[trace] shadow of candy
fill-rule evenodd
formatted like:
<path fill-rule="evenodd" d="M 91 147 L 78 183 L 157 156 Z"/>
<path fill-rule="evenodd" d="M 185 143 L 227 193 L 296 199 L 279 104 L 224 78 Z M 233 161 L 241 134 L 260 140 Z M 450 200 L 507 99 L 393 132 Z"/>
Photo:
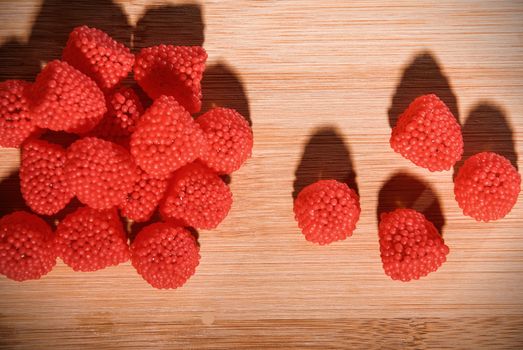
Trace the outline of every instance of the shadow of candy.
<path fill-rule="evenodd" d="M 333 179 L 345 183 L 359 194 L 356 178 L 356 173 L 352 161 L 349 148 L 345 143 L 342 135 L 334 126 L 324 126 L 315 130 L 304 149 L 301 160 L 295 172 L 295 178 L 292 196 L 294 200 L 303 188 L 317 181 L 327 179 Z"/>
<path fill-rule="evenodd" d="M 85 25 L 98 28 L 106 32 L 114 38 L 128 46 L 130 45 L 131 27 L 120 6 L 109 0 L 93 0 L 88 2 L 63 0 L 45 0 L 40 8 L 32 27 L 28 42 L 24 44 L 15 39 L 11 39 L 0 47 L 0 80 L 11 79 L 23 79 L 32 81 L 40 69 L 40 62 L 46 62 L 60 58 L 69 34 L 74 27 Z"/>
<path fill-rule="evenodd" d="M 429 221 L 431 221 L 442 236 L 442 230 L 445 224 L 445 220 L 442 211 L 439 199 L 429 184 L 414 176 L 403 171 L 399 171 L 392 175 L 384 184 L 379 191 L 378 200 L 378 206 L 376 211 L 378 224 L 380 221 L 381 215 L 399 208 L 408 208 L 413 209 L 424 214 Z"/>
<path fill-rule="evenodd" d="M 512 128 L 507 119 L 506 114 L 502 108 L 494 103 L 487 101 L 479 101 L 471 110 L 462 128 L 464 144 L 464 152 L 462 158 L 454 167 L 454 178 L 466 159 L 475 154 L 486 151 L 495 152 L 507 158 L 517 170 L 517 156 Z"/>
<path fill-rule="evenodd" d="M 415 56 L 411 62 L 407 64 L 403 71 L 402 77 L 395 90 L 388 113 L 389 124 L 392 129 L 395 126 L 398 118 L 407 108 L 412 101 L 418 96 L 432 93 L 437 95 L 449 108 L 459 123 L 459 114 L 457 98 L 446 75 L 444 74 L 440 64 L 434 55 L 429 51 L 423 51 Z"/>

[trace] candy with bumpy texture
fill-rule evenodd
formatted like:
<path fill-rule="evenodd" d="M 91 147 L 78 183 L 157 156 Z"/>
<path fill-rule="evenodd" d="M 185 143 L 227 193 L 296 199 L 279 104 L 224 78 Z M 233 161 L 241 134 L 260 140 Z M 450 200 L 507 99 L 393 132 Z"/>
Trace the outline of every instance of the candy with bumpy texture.
<path fill-rule="evenodd" d="M 38 128 L 32 123 L 27 95 L 28 91 L 31 87 L 31 83 L 21 80 L 8 80 L 0 83 L 0 147 L 20 147 L 23 141 L 31 135 Z"/>
<path fill-rule="evenodd" d="M 400 280 L 405 282 L 422 277 L 426 276 L 430 273 L 435 271 L 446 261 L 446 257 L 449 252 L 449 248 L 445 244 L 434 225 L 426 219 L 424 215 L 412 209 L 396 209 L 395 211 L 382 214 L 379 225 L 379 240 L 381 256 L 384 272 L 394 280 Z"/>
<path fill-rule="evenodd" d="M 187 47 L 183 46 L 159 45 L 142 49 L 137 55 L 134 67 L 134 75 L 135 79 L 142 88 L 152 99 L 156 99 L 162 95 L 172 96 L 190 113 L 200 112 L 202 95 L 201 86 L 201 81 L 205 67 L 205 62 L 207 58 L 207 54 L 203 48 L 198 46 Z"/>
<path fill-rule="evenodd" d="M 22 146 L 20 173 L 20 182 L 21 192 L 25 201 L 30 208 L 37 213 L 45 215 L 52 215 L 57 213 L 67 205 L 74 195 L 70 189 L 65 178 L 64 169 L 66 157 L 66 151 L 61 146 L 47 142 L 43 140 L 29 140 Z"/>
<path fill-rule="evenodd" d="M 38 75 L 30 93 L 30 108 L 33 120 L 38 127 L 50 129 L 56 131 L 64 131 L 74 133 L 84 133 L 89 131 L 100 121 L 107 110 L 104 95 L 94 81 L 65 62 L 55 60 L 48 63 Z"/>
<path fill-rule="evenodd" d="M 198 124 L 194 121 L 189 113 L 171 96 L 161 96 L 146 110 L 131 137 L 130 147 L 131 153 L 139 166 L 149 174 L 159 178 L 166 178 L 175 170 L 195 160 L 205 151 L 206 145 L 203 133 Z"/>
<path fill-rule="evenodd" d="M 62 59 L 95 81 L 102 90 L 106 91 L 115 87 L 122 79 L 126 77 L 131 70 L 134 63 L 134 56 L 127 47 L 111 38 L 107 33 L 95 28 L 90 28 L 84 25 L 75 28 L 70 34 L 62 55 Z"/>
<path fill-rule="evenodd" d="M 395 151 L 419 166 L 426 168 L 431 171 L 449 170 L 463 155 L 463 139 L 460 126 L 446 105 L 434 93 L 416 98 L 399 118 L 390 138 L 390 145 Z"/>
<path fill-rule="evenodd" d="M 122 147 L 111 142 L 92 137 L 86 137 L 75 142 L 68 148 L 65 166 L 65 175 L 70 188 L 81 202 L 95 209 L 107 209 L 123 203 L 128 193 L 130 193 L 138 176 L 138 170 L 129 153 Z"/>
<path fill-rule="evenodd" d="M 510 212 L 516 203 L 521 189 L 521 177 L 514 166 L 504 157 L 492 152 L 483 152 L 472 156 L 466 160 L 460 169 L 455 179 L 454 189 L 455 197 L 464 214 L 472 217 L 478 221 L 484 221 L 486 222 L 503 218 Z"/>
<path fill-rule="evenodd" d="M 183 228 L 170 223 L 156 223 L 146 227 L 140 231 L 131 245 L 131 258 L 132 264 L 140 275 L 152 286 L 159 289 L 172 289 L 180 287 L 194 274 L 200 258 L 199 252 L 199 248 L 195 239 L 190 232 Z"/>
<path fill-rule="evenodd" d="M 54 247 L 54 239 L 52 231 L 48 224 L 36 215 L 21 211 L 17 211 L 0 218 L 0 274 L 4 275 L 9 278 L 16 281 L 22 281 L 34 279 L 38 279 L 52 270 L 56 263 L 56 253 Z"/>
<path fill-rule="evenodd" d="M 356 227 L 360 214 L 359 196 L 347 184 L 339 182 L 335 180 L 320 180 L 304 188 L 299 193 L 294 203 L 294 208 L 295 218 L 306 239 L 311 242 L 323 245 L 336 241 L 345 239 L 351 236 Z"/>
<path fill-rule="evenodd" d="M 102 210 L 98 210 L 87 207 L 81 207 L 74 212 L 66 216 L 58 225 L 56 232 L 56 247 L 58 255 L 63 261 L 75 271 L 94 271 L 102 269 L 109 266 L 113 266 L 127 261 L 130 257 L 129 247 L 127 243 L 127 237 L 122 224 L 119 219 L 116 209 Z"/>
<path fill-rule="evenodd" d="M 138 180 L 135 183 L 132 191 L 127 196 L 123 203 L 119 207 L 121 210 L 122 215 L 136 222 L 143 222 L 149 220 L 164 194 L 167 187 L 168 181 L 167 179 L 159 179 L 147 174 L 146 172 L 138 168 L 139 172 Z"/>
<path fill-rule="evenodd" d="M 233 109 L 223 108 L 215 108 L 195 119 L 203 130 L 208 146 L 207 151 L 200 156 L 200 160 L 209 167 L 220 174 L 229 174 L 239 169 L 242 165 L 251 155 L 253 144 L 253 136 L 252 131 L 247 122 L 238 112 Z"/>
<path fill-rule="evenodd" d="M 116 143 L 125 147 L 128 147 L 130 136 L 134 131 L 139 119 L 144 112 L 141 101 L 133 89 L 128 87 L 123 87 L 108 95 L 107 96 L 107 103 L 108 111 L 102 120 L 88 135 L 93 136 Z"/>
<path fill-rule="evenodd" d="M 224 219 L 227 215 L 232 205 L 232 194 L 229 188 L 218 175 L 208 168 L 196 162 L 188 165 L 182 168 L 173 174 L 164 198 L 160 205 L 160 212 L 164 220 L 176 220 L 188 226 L 204 229 L 211 229 L 217 227 Z"/>

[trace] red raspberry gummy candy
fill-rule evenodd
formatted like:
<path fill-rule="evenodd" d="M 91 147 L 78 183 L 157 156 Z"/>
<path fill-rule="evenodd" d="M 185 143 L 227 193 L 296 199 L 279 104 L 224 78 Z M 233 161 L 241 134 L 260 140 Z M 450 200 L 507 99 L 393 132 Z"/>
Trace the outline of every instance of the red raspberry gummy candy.
<path fill-rule="evenodd" d="M 123 203 L 128 193 L 130 193 L 138 176 L 138 170 L 129 153 L 122 147 L 111 142 L 92 137 L 86 137 L 73 143 L 67 151 L 67 159 L 65 165 L 65 174 L 69 187 L 81 202 L 95 209 L 107 209 Z"/>
<path fill-rule="evenodd" d="M 167 177 L 175 170 L 195 160 L 207 148 L 203 132 L 187 111 L 171 96 L 161 96 L 145 112 L 131 137 L 130 149 L 138 165 L 149 174 L 158 177 Z"/>
<path fill-rule="evenodd" d="M 221 108 L 214 108 L 197 118 L 197 122 L 202 129 L 206 138 L 208 146 L 207 151 L 200 156 L 200 160 L 213 170 L 221 174 L 229 174 L 239 169 L 244 162 L 250 157 L 253 145 L 253 136 L 252 131 L 247 122 L 238 112 L 233 109 Z"/>
<path fill-rule="evenodd" d="M 400 116 L 396 125 L 393 129 L 390 141 L 392 149 L 417 165 L 432 171 L 448 170 L 461 158 L 463 151 L 463 140 L 460 126 L 448 107 L 434 94 L 419 96 L 411 103 L 405 112 Z"/>
<path fill-rule="evenodd" d="M 33 133 L 36 129 L 31 120 L 31 115 L 29 111 L 28 101 L 27 97 L 28 91 L 31 87 L 30 83 L 20 80 L 8 80 L 0 83 L 0 147 L 20 147 L 23 141 Z"/>
<path fill-rule="evenodd" d="M 120 205 L 121 213 L 128 218 L 137 222 L 143 222 L 149 220 L 164 194 L 167 187 L 168 181 L 167 179 L 159 179 L 147 174 L 146 172 L 138 168 L 138 179 L 135 183 L 132 191 L 127 196 L 123 203 Z"/>
<path fill-rule="evenodd" d="M 477 220 L 487 222 L 491 220 L 497 220 L 502 218 L 508 214 L 516 203 L 521 187 L 521 177 L 514 166 L 504 157 L 498 154 L 491 152 L 483 152 L 472 156 L 466 160 L 460 169 L 455 179 L 454 189 L 455 197 L 464 214 Z"/>
<path fill-rule="evenodd" d="M 232 194 L 229 188 L 218 175 L 206 167 L 196 162 L 186 166 L 174 173 L 169 185 L 163 201 L 160 205 L 160 213 L 165 220 L 174 220 L 195 228 L 210 229 L 217 227 L 224 219 L 227 215 L 232 205 Z"/>
<path fill-rule="evenodd" d="M 127 47 L 116 41 L 103 31 L 95 28 L 90 28 L 84 25 L 76 28 L 70 33 L 68 41 L 62 55 L 62 59 L 95 81 L 102 90 L 106 91 L 111 89 L 117 85 L 122 79 L 126 77 L 131 70 L 134 63 L 134 56 Z"/>
<path fill-rule="evenodd" d="M 77 133 L 84 133 L 92 129 L 102 118 L 106 110 L 105 97 L 94 81 L 65 62 L 54 60 L 47 64 L 37 76 L 32 88 L 30 104 L 33 121 L 37 126 L 57 131 L 63 131 Z"/>
<path fill-rule="evenodd" d="M 154 100 L 162 95 L 172 96 L 190 113 L 195 113 L 200 111 L 202 94 L 201 87 L 201 81 L 205 67 L 205 63 L 207 58 L 207 54 L 203 48 L 198 46 L 187 47 L 183 46 L 161 45 L 142 49 L 136 57 L 136 61 L 134 67 L 134 75 L 135 79 L 145 92 Z"/>
<path fill-rule="evenodd" d="M 298 225 L 305 237 L 308 241 L 322 245 L 328 244 L 332 242 L 345 239 L 351 236 L 359 219 L 360 213 L 359 196 L 347 184 L 339 182 L 335 180 L 321 180 L 303 188 L 298 195 L 294 203 L 294 212 Z"/>
<path fill-rule="evenodd" d="M 424 215 L 412 209 L 397 209 L 392 212 L 382 214 L 379 226 L 379 239 L 381 256 L 384 272 L 394 280 L 400 280 L 406 282 L 413 279 L 416 280 L 437 270 L 446 260 L 446 256 L 449 252 L 449 248 L 445 244 L 434 225 L 426 219 Z"/>
<path fill-rule="evenodd" d="M 146 227 L 140 231 L 131 246 L 131 258 L 132 264 L 140 275 L 152 286 L 159 289 L 174 289 L 182 286 L 194 274 L 200 258 L 199 252 L 199 248 L 195 239 L 190 232 L 183 228 L 170 223 L 156 223 Z"/>
<path fill-rule="evenodd" d="M 58 255 L 63 261 L 75 271 L 94 271 L 102 269 L 109 266 L 113 266 L 127 261 L 130 257 L 129 247 L 127 243 L 127 237 L 122 224 L 119 219 L 116 209 L 102 210 L 98 210 L 87 207 L 81 207 L 74 212 L 66 216 L 59 224 L 56 231 L 56 244 Z"/>
<path fill-rule="evenodd" d="M 102 120 L 89 134 L 90 135 L 128 147 L 130 136 L 134 131 L 138 121 L 144 111 L 140 99 L 132 88 L 124 87 L 112 93 L 107 96 L 107 101 L 108 111 Z"/>
<path fill-rule="evenodd" d="M 16 281 L 23 281 L 33 279 L 38 279 L 52 270 L 56 263 L 56 254 L 54 248 L 54 239 L 52 231 L 48 224 L 36 215 L 21 211 L 6 215 L 0 219 L 0 274 L 4 275 L 9 278 Z"/>
<path fill-rule="evenodd" d="M 20 184 L 23 197 L 30 208 L 38 214 L 48 215 L 52 215 L 57 213 L 67 205 L 74 195 L 69 188 L 65 178 L 64 169 L 66 157 L 66 151 L 61 146 L 41 140 L 30 140 L 23 145 L 21 157 L 20 176 Z"/>

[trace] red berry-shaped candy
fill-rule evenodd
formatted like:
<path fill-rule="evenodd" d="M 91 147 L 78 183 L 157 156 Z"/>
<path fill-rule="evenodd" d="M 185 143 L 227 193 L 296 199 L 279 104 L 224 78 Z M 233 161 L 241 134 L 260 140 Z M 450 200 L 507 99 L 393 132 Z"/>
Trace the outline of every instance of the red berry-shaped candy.
<path fill-rule="evenodd" d="M 308 241 L 322 245 L 328 244 L 332 242 L 345 239 L 351 236 L 355 228 L 361 212 L 359 202 L 359 196 L 347 184 L 339 182 L 335 180 L 320 180 L 304 188 L 298 195 L 294 203 L 294 209 L 295 217 L 302 232 Z"/>
<path fill-rule="evenodd" d="M 138 121 L 144 111 L 140 99 L 132 88 L 124 87 L 107 96 L 107 101 L 108 111 L 102 120 L 89 134 L 96 137 L 119 144 L 125 147 L 129 145 L 130 136 L 134 131 Z"/>
<path fill-rule="evenodd" d="M 253 136 L 251 128 L 245 119 L 236 111 L 232 109 L 222 108 L 214 108 L 196 119 L 202 129 L 206 138 L 208 146 L 207 151 L 200 156 L 201 161 L 215 171 L 221 174 L 229 174 L 239 169 L 244 162 L 250 157 L 253 145 Z"/>
<path fill-rule="evenodd" d="M 134 69 L 134 77 L 143 90 L 154 100 L 162 95 L 173 96 L 181 105 L 191 113 L 195 113 L 200 111 L 202 94 L 201 89 L 201 81 L 205 68 L 205 64 L 207 57 L 205 50 L 201 47 L 197 46 L 188 47 L 167 45 L 160 45 L 142 49 L 138 55 L 137 53 Z"/>
<path fill-rule="evenodd" d="M 102 269 L 109 266 L 113 266 L 127 261 L 130 257 L 129 247 L 127 243 L 127 237 L 122 224 L 119 219 L 116 209 L 102 210 L 98 210 L 87 207 L 81 207 L 74 212 L 66 216 L 59 224 L 56 231 L 56 246 L 59 257 L 69 266 L 76 271 L 94 271 Z"/>
<path fill-rule="evenodd" d="M 33 121 L 37 126 L 57 131 L 63 131 L 77 133 L 84 133 L 92 129 L 102 118 L 106 111 L 105 97 L 94 81 L 65 62 L 54 60 L 47 64 L 43 70 L 38 74 L 31 90 L 30 104 Z"/>
<path fill-rule="evenodd" d="M 95 81 L 101 89 L 105 91 L 113 88 L 130 72 L 134 63 L 134 56 L 127 47 L 116 41 L 103 31 L 95 28 L 90 28 L 84 25 L 76 28 L 70 33 L 68 41 L 62 55 L 62 59 Z"/>
<path fill-rule="evenodd" d="M 52 270 L 56 263 L 56 253 L 54 247 L 54 239 L 52 231 L 48 224 L 36 215 L 21 211 L 6 215 L 0 219 L 0 274 L 4 275 L 9 278 L 16 281 L 22 281 L 34 279 L 38 279 Z"/>
<path fill-rule="evenodd" d="M 516 203 L 521 187 L 521 177 L 514 166 L 504 157 L 492 152 L 482 152 L 467 159 L 459 170 L 458 174 L 455 179 L 454 189 L 455 197 L 464 214 L 472 217 L 478 221 L 488 221 L 501 219 L 508 214 Z"/>
<path fill-rule="evenodd" d="M 176 220 L 188 226 L 204 229 L 211 229 L 217 227 L 227 215 L 232 205 L 232 195 L 229 188 L 218 175 L 206 167 L 198 163 L 192 163 L 175 172 L 170 182 L 164 199 L 160 206 L 160 213 L 165 220 Z"/>
<path fill-rule="evenodd" d="M 37 129 L 31 120 L 27 96 L 28 91 L 31 87 L 30 83 L 20 80 L 8 80 L 0 83 L 0 147 L 19 147 L 25 139 L 31 135 Z"/>
<path fill-rule="evenodd" d="M 34 211 L 40 214 L 47 215 L 51 215 L 55 214 L 65 207 L 74 195 L 70 189 L 65 178 L 64 170 L 64 166 L 66 158 L 66 151 L 61 146 L 41 140 L 30 140 L 23 145 L 21 157 L 20 178 L 21 192 L 28 206 Z"/>
<path fill-rule="evenodd" d="M 379 240 L 381 256 L 384 272 L 394 280 L 409 281 L 413 279 L 417 279 L 437 270 L 446 260 L 449 249 L 445 244 L 434 225 L 426 219 L 424 215 L 412 209 L 396 209 L 395 211 L 382 214 L 379 226 Z"/>
<path fill-rule="evenodd" d="M 132 191 L 127 196 L 123 203 L 119 206 L 123 215 L 132 220 L 138 222 L 143 222 L 149 220 L 164 194 L 167 187 L 168 181 L 167 179 L 159 179 L 147 174 L 147 173 L 139 168 L 139 174 L 138 179 L 135 183 Z"/>
<path fill-rule="evenodd" d="M 140 275 L 152 286 L 159 289 L 172 289 L 180 287 L 194 274 L 200 258 L 198 246 L 195 239 L 190 232 L 183 228 L 170 223 L 156 223 L 146 227 L 140 231 L 131 246 L 131 258 L 132 264 Z"/>
<path fill-rule="evenodd" d="M 460 126 L 448 107 L 434 94 L 419 96 L 411 103 L 406 111 L 400 116 L 396 125 L 393 129 L 390 141 L 391 147 L 397 152 L 417 165 L 433 171 L 449 170 L 461 157 L 463 152 L 463 140 Z"/>
<path fill-rule="evenodd" d="M 150 175 L 166 178 L 175 170 L 193 161 L 200 156 L 207 146 L 201 129 L 191 116 L 173 97 L 161 96 L 145 112 L 131 137 L 130 147 L 137 164 Z"/>
<path fill-rule="evenodd" d="M 138 176 L 138 170 L 129 153 L 122 147 L 111 142 L 92 137 L 87 137 L 77 141 L 70 146 L 67 152 L 67 159 L 65 165 L 65 175 L 70 188 L 81 202 L 93 208 L 100 209 L 107 209 L 123 203 L 128 193 L 130 193 Z"/>

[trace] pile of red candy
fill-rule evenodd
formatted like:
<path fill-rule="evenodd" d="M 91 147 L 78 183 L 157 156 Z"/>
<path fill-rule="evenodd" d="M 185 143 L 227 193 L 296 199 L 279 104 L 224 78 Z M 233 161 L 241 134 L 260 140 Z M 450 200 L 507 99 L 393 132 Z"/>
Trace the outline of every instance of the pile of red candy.
<path fill-rule="evenodd" d="M 136 55 L 100 30 L 83 26 L 72 30 L 61 59 L 47 63 L 33 83 L 16 80 L 0 82 L 0 147 L 21 147 L 20 181 L 22 194 L 28 206 L 37 214 L 49 216 L 58 214 L 75 197 L 84 205 L 60 220 L 55 230 L 37 215 L 22 211 L 12 213 L 0 219 L 0 273 L 17 281 L 40 278 L 52 269 L 58 256 L 75 271 L 94 271 L 129 260 L 143 278 L 155 288 L 178 288 L 194 274 L 200 258 L 197 242 L 187 227 L 210 229 L 217 227 L 227 215 L 232 205 L 232 193 L 220 176 L 234 172 L 250 157 L 253 145 L 253 134 L 246 120 L 235 110 L 216 107 L 195 119 L 190 115 L 201 111 L 201 83 L 207 55 L 203 48 L 162 45 L 145 48 Z M 390 138 L 391 148 L 414 163 L 431 171 L 448 170 L 462 158 L 464 144 L 460 126 L 446 105 L 432 93 L 416 98 L 399 118 Z M 398 208 L 382 215 L 379 225 L 379 241 L 384 271 L 394 280 L 408 281 L 419 278 L 437 270 L 445 261 L 449 250 L 435 226 L 422 214 L 410 208 Z M 466 159 L 455 179 L 455 197 L 464 214 L 481 221 L 499 220 L 511 211 L 520 191 L 521 177 L 509 160 L 493 152 L 483 152 Z M 351 237 L 361 213 L 358 194 L 346 184 L 333 180 L 322 180 L 304 188 L 294 202 L 295 218 L 306 239 L 322 245 Z M 158 208 L 162 220 L 142 228 L 130 245 L 119 214 L 134 222 L 148 222 Z M 73 133 L 78 137 L 67 149 L 38 137 L 46 130 Z M 121 85 L 132 69 L 137 83 L 153 102 L 146 109 L 135 89 Z"/>
<path fill-rule="evenodd" d="M 460 126 L 446 105 L 434 93 L 416 98 L 399 118 L 390 138 L 390 144 L 393 150 L 417 165 L 432 171 L 449 170 L 462 157 L 464 144 Z M 408 281 L 417 279 L 437 270 L 446 260 L 449 249 L 437 229 L 423 214 L 408 208 L 398 208 L 395 210 L 381 215 L 379 226 L 379 241 L 383 268 L 386 274 L 395 280 Z M 517 200 L 521 185 L 521 176 L 509 160 L 500 155 L 490 152 L 481 152 L 465 160 L 454 181 L 454 191 L 456 200 L 463 213 L 479 221 L 488 221 L 501 219 L 510 212 Z M 332 180 L 321 180 L 304 188 L 298 195 L 294 203 L 294 211 L 297 222 L 307 240 L 322 245 L 350 237 L 353 233 L 360 215 L 359 196 L 347 184 Z"/>
<path fill-rule="evenodd" d="M 221 176 L 238 170 L 251 154 L 254 136 L 247 121 L 233 109 L 213 108 L 195 119 L 190 115 L 200 111 L 202 95 L 201 83 L 207 55 L 203 48 L 162 45 L 145 48 L 135 56 L 125 46 L 98 29 L 81 26 L 71 32 L 61 58 L 47 63 L 33 82 L 11 80 L 0 83 L 0 147 L 21 147 L 20 188 L 26 203 L 35 214 L 20 210 L 0 218 L 0 273 L 16 281 L 41 278 L 55 266 L 57 257 L 76 271 L 94 271 L 130 260 L 137 271 L 148 283 L 157 288 L 176 288 L 182 286 L 194 273 L 200 259 L 198 243 L 187 227 L 210 229 L 217 227 L 227 215 L 232 205 L 232 193 Z M 145 226 L 130 244 L 120 214 L 132 222 L 148 222 L 158 207 L 162 221 Z M 75 196 L 83 205 L 59 221 L 55 230 L 37 214 L 48 216 L 56 215 L 66 207 Z M 66 148 L 42 138 L 47 130 L 76 134 L 75 141 Z M 136 82 L 152 101 L 142 101 L 135 90 L 121 83 L 132 70 Z"/>

